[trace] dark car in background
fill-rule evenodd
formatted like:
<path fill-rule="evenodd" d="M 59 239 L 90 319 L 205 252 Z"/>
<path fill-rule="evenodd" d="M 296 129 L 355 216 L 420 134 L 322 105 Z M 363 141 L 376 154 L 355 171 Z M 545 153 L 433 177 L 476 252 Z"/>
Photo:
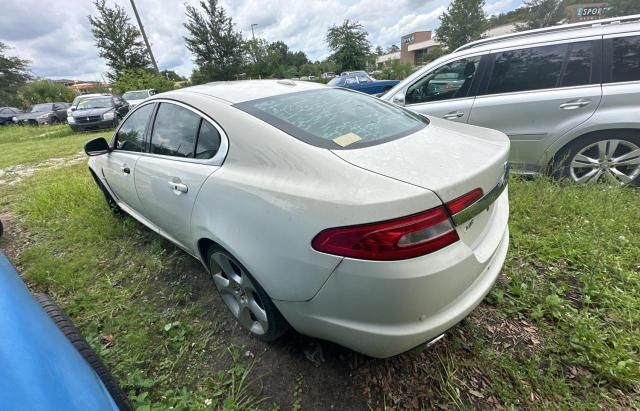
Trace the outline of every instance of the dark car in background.
<path fill-rule="evenodd" d="M 333 78 L 328 84 L 330 86 L 347 88 L 368 94 L 372 94 L 376 95 L 381 94 L 389 90 L 399 83 L 399 80 L 376 80 L 368 75 L 368 73 L 364 71 L 354 71 L 350 72 L 344 72 L 338 77 Z"/>
<path fill-rule="evenodd" d="M 129 111 L 129 104 L 119 96 L 113 95 L 104 95 L 106 96 L 91 97 L 80 101 L 68 119 L 68 123 L 73 131 L 85 131 L 110 128 L 115 127 L 120 121 Z"/>
<path fill-rule="evenodd" d="M 15 116 L 15 122 L 20 125 L 35 125 L 33 126 L 48 124 L 59 124 L 66 121 L 66 111 L 69 106 L 69 103 L 59 102 L 52 103 L 43 103 L 32 105 L 25 112 Z"/>
<path fill-rule="evenodd" d="M 22 110 L 19 109 L 14 107 L 0 107 L 0 125 L 14 124 L 13 123 L 13 118 L 22 113 Z"/>

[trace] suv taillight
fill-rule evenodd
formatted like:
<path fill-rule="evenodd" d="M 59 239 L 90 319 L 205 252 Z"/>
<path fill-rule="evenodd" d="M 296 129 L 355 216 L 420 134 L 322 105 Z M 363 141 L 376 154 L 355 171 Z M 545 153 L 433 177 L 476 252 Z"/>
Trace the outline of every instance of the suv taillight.
<path fill-rule="evenodd" d="M 389 261 L 413 258 L 439 250 L 459 240 L 459 238 L 447 211 L 443 206 L 409 216 L 381 222 L 327 229 L 319 233 L 312 241 L 312 247 L 318 251 L 341 256 L 360 259 Z"/>

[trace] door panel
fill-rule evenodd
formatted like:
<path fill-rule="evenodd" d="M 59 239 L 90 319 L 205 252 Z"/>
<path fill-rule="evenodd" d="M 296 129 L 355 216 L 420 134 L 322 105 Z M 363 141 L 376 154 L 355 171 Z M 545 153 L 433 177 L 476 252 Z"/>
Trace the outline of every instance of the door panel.
<path fill-rule="evenodd" d="M 142 211 L 142 206 L 136 191 L 134 179 L 135 167 L 141 155 L 137 153 L 120 151 L 115 150 L 106 155 L 102 169 L 106 180 L 113 193 L 117 196 L 117 199 L 139 213 Z"/>
<path fill-rule="evenodd" d="M 601 101 L 601 89 L 600 85 L 566 89 L 558 89 L 476 97 L 469 121 L 470 124 L 497 129 L 508 135 L 512 142 L 510 160 L 515 163 L 530 164 L 537 164 L 547 147 L 559 137 L 585 121 L 592 116 Z"/>
<path fill-rule="evenodd" d="M 145 217 L 175 241 L 188 249 L 192 248 L 191 240 L 191 224 L 190 219 L 196 198 L 204 182 L 219 167 L 206 164 L 194 163 L 156 156 L 142 156 L 137 164 L 135 174 L 136 186 L 144 211 Z"/>
<path fill-rule="evenodd" d="M 474 102 L 474 98 L 472 97 L 462 99 L 456 99 L 434 102 L 408 105 L 406 108 L 419 113 L 443 118 L 448 120 L 466 123 L 468 121 Z"/>

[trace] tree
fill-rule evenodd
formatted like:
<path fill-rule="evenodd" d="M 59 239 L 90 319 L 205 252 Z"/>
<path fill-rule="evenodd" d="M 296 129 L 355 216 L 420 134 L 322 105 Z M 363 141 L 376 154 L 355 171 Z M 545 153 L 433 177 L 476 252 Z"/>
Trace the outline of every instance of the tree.
<path fill-rule="evenodd" d="M 239 74 L 245 59 L 245 48 L 241 33 L 237 31 L 231 17 L 227 15 L 225 9 L 218 5 L 218 0 L 201 0 L 199 4 L 202 11 L 194 6 L 187 4 L 186 9 L 187 21 L 184 25 L 190 35 L 185 38 L 187 49 L 194 55 L 197 68 L 197 73 L 192 80 L 194 82 L 218 80 L 231 80 Z"/>
<path fill-rule="evenodd" d="M 515 25 L 518 31 L 522 31 L 546 27 L 556 24 L 564 18 L 564 8 L 562 0 L 526 0 L 523 6 L 526 12 L 524 16 L 525 19 L 523 23 Z"/>
<path fill-rule="evenodd" d="M 326 41 L 329 47 L 333 52 L 331 59 L 335 61 L 339 73 L 346 70 L 359 70 L 365 68 L 369 54 L 370 46 L 368 39 L 368 33 L 364 30 L 362 25 L 357 22 L 346 20 L 339 26 L 335 25 L 329 28 L 326 37 Z"/>
<path fill-rule="evenodd" d="M 436 32 L 436 37 L 443 47 L 451 51 L 471 41 L 481 38 L 482 34 L 486 29 L 487 25 L 487 19 L 483 9 L 485 2 L 484 0 L 453 0 L 445 12 L 439 17 L 440 21 L 440 25 Z"/>
<path fill-rule="evenodd" d="M 640 14 L 640 2 L 637 0 L 611 0 L 609 3 L 610 10 L 607 12 L 607 16 L 611 17 L 616 16 L 623 16 L 627 15 Z"/>
<path fill-rule="evenodd" d="M 141 39 L 141 35 L 138 29 L 130 23 L 130 19 L 123 7 L 116 4 L 113 9 L 106 6 L 106 0 L 96 0 L 94 4 L 97 10 L 97 16 L 88 16 L 92 31 L 99 56 L 105 59 L 111 72 L 107 73 L 107 77 L 112 80 L 116 79 L 119 73 L 125 70 L 133 70 L 145 68 L 150 65 L 150 60 L 145 46 Z"/>
<path fill-rule="evenodd" d="M 19 88 L 23 86 L 31 77 L 28 68 L 29 61 L 20 58 L 6 55 L 8 48 L 4 43 L 0 42 L 0 106 L 16 106 L 21 104 L 17 93 Z"/>
<path fill-rule="evenodd" d="M 174 82 L 183 81 L 187 79 L 182 76 L 181 76 L 174 71 L 172 70 L 162 70 L 160 73 L 163 77 Z"/>
<path fill-rule="evenodd" d="M 159 74 L 149 68 L 143 69 L 137 68 L 139 69 L 129 69 L 122 71 L 112 85 L 113 91 L 118 94 L 122 94 L 128 91 L 134 90 L 153 89 L 159 92 L 169 91 L 174 89 L 175 81 L 167 79 L 164 74 Z"/>
<path fill-rule="evenodd" d="M 382 47 L 378 45 L 375 49 L 375 54 L 378 56 L 384 55 L 385 54 Z"/>
<path fill-rule="evenodd" d="M 39 80 L 27 84 L 21 87 L 19 91 L 19 96 L 23 107 L 27 107 L 34 104 L 52 102 L 70 102 L 76 97 L 77 93 L 73 90 L 63 84 L 48 80 Z"/>

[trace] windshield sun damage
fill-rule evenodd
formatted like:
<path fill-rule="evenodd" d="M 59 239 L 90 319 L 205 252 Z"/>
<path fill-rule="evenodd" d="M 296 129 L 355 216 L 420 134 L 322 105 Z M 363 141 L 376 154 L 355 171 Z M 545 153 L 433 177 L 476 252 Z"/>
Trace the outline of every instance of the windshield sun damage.
<path fill-rule="evenodd" d="M 412 134 L 425 127 L 428 123 L 427 119 L 404 109 L 370 96 L 343 89 L 323 89 L 285 94 L 236 104 L 236 107 L 274 126 L 298 139 L 315 146 L 332 149 L 357 148 L 378 144 Z"/>
<path fill-rule="evenodd" d="M 77 106 L 77 110 L 82 110 L 98 108 L 109 108 L 113 106 L 112 101 L 110 97 L 102 97 L 100 98 L 92 98 L 80 101 Z"/>

